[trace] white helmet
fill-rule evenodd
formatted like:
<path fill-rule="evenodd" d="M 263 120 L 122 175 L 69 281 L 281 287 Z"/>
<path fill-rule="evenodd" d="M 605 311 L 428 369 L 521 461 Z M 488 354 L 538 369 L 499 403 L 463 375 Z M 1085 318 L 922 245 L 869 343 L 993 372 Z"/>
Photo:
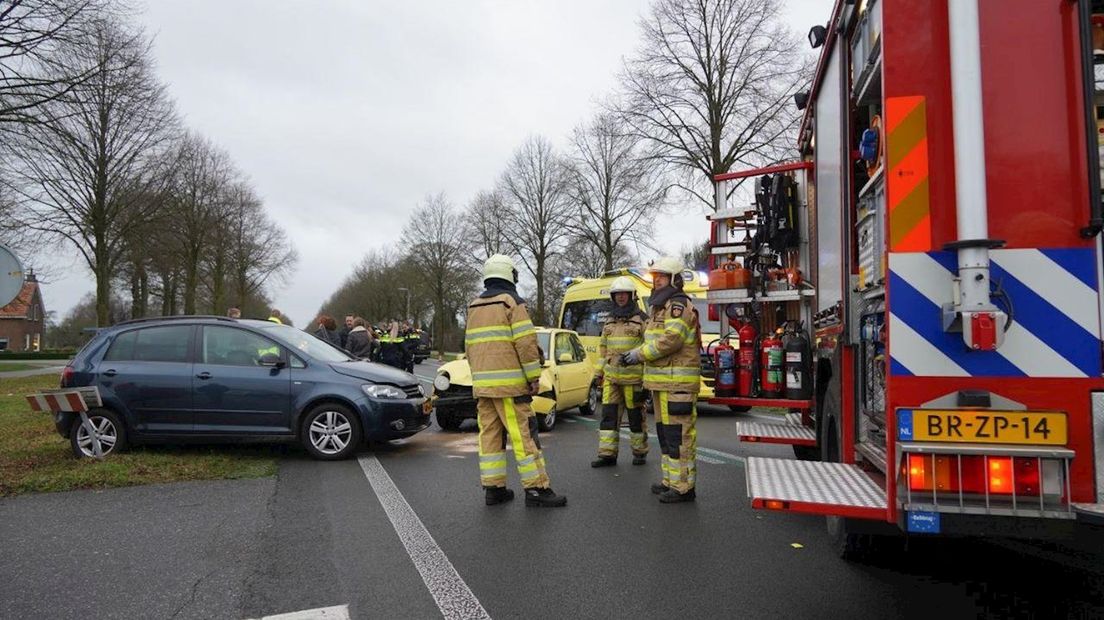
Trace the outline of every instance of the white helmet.
<path fill-rule="evenodd" d="M 631 279 L 625 276 L 619 276 L 612 283 L 609 290 L 610 295 L 621 292 L 636 293 L 636 288 Z"/>
<path fill-rule="evenodd" d="M 673 277 L 683 271 L 683 267 L 680 260 L 674 257 L 668 256 L 661 256 L 652 261 L 649 265 L 648 271 L 655 273 L 663 273 Z"/>
<path fill-rule="evenodd" d="M 489 257 L 484 264 L 483 276 L 484 280 L 492 278 L 499 278 L 511 282 L 517 283 L 517 272 L 515 264 L 512 258 L 506 255 L 500 254 L 496 254 Z"/>

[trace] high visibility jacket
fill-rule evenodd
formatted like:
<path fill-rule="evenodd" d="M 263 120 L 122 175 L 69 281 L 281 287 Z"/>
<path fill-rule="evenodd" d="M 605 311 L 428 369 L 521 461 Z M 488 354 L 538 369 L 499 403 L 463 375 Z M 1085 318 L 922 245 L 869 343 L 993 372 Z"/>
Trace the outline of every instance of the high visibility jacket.
<path fill-rule="evenodd" d="M 650 319 L 645 332 L 645 343 L 641 350 L 641 356 L 645 361 L 643 384 L 649 390 L 688 392 L 696 394 L 700 391 L 700 328 L 697 313 L 689 297 L 681 293 L 675 293 L 663 306 L 651 306 Z"/>
<path fill-rule="evenodd" d="M 643 345 L 647 316 L 639 311 L 628 317 L 609 317 L 603 328 L 599 342 L 598 371 L 606 380 L 619 385 L 638 385 L 642 382 L 644 369 L 643 365 L 622 366 L 619 359 L 621 354 Z"/>
<path fill-rule="evenodd" d="M 398 368 L 403 368 L 405 364 L 404 340 L 402 336 L 392 338 L 388 333 L 379 338 L 380 347 L 379 358 L 379 362 Z"/>
<path fill-rule="evenodd" d="M 527 313 L 524 300 L 508 292 L 490 295 L 478 298 L 469 304 L 465 337 L 465 348 L 472 375 L 474 397 L 499 398 L 529 395 L 529 383 L 539 380 L 541 373 L 541 366 L 536 331 Z"/>

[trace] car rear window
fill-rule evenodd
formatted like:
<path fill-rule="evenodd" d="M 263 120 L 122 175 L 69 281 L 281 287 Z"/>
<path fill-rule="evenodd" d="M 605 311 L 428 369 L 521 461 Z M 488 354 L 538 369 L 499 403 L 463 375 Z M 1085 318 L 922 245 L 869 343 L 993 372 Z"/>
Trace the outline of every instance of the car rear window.
<path fill-rule="evenodd" d="M 143 328 L 122 333 L 115 338 L 105 357 L 105 361 L 142 361 L 165 362 L 188 362 L 188 348 L 192 327 L 176 325 L 169 326 Z"/>
<path fill-rule="evenodd" d="M 562 314 L 560 328 L 575 331 L 582 336 L 600 336 L 603 324 L 609 312 L 609 302 L 603 298 L 595 300 L 583 300 L 566 303 Z"/>

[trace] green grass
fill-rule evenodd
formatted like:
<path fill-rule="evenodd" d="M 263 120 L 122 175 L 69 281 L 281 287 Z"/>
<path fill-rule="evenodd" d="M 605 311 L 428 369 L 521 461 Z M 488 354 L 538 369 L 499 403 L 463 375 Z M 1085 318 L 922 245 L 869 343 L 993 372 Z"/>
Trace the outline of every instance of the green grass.
<path fill-rule="evenodd" d="M 50 414 L 31 411 L 23 396 L 39 389 L 57 386 L 57 376 L 40 376 L 17 379 L 0 379 L 0 497 L 29 493 L 105 488 L 193 480 L 238 479 L 264 477 L 276 474 L 276 457 L 284 450 L 284 446 L 268 445 L 173 446 L 154 446 L 135 448 L 109 456 L 101 461 L 74 458 L 68 440 L 57 434 Z"/>
<path fill-rule="evenodd" d="M 38 366 L 22 363 L 18 363 L 0 362 L 0 372 L 7 372 L 27 370 L 38 368 Z"/>

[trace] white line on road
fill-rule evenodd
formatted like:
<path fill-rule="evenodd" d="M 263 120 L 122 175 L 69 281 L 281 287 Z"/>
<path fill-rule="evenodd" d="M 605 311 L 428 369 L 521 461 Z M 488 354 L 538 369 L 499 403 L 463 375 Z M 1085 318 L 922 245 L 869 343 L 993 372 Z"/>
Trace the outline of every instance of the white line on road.
<path fill-rule="evenodd" d="M 367 455 L 357 459 L 412 561 L 438 606 L 444 618 L 451 620 L 472 618 L 489 619 L 489 615 L 456 570 L 397 487 L 382 465 L 374 455 Z"/>
<path fill-rule="evenodd" d="M 349 620 L 348 605 L 341 605 L 328 607 L 311 609 L 275 615 L 264 616 L 261 620 Z"/>
<path fill-rule="evenodd" d="M 742 465 L 746 465 L 746 457 L 740 456 L 717 450 L 701 447 L 697 447 L 697 452 L 705 454 L 720 459 L 736 461 Z"/>
<path fill-rule="evenodd" d="M 725 464 L 725 461 L 705 456 L 698 456 L 697 459 L 706 463 L 718 465 L 721 464 Z"/>

